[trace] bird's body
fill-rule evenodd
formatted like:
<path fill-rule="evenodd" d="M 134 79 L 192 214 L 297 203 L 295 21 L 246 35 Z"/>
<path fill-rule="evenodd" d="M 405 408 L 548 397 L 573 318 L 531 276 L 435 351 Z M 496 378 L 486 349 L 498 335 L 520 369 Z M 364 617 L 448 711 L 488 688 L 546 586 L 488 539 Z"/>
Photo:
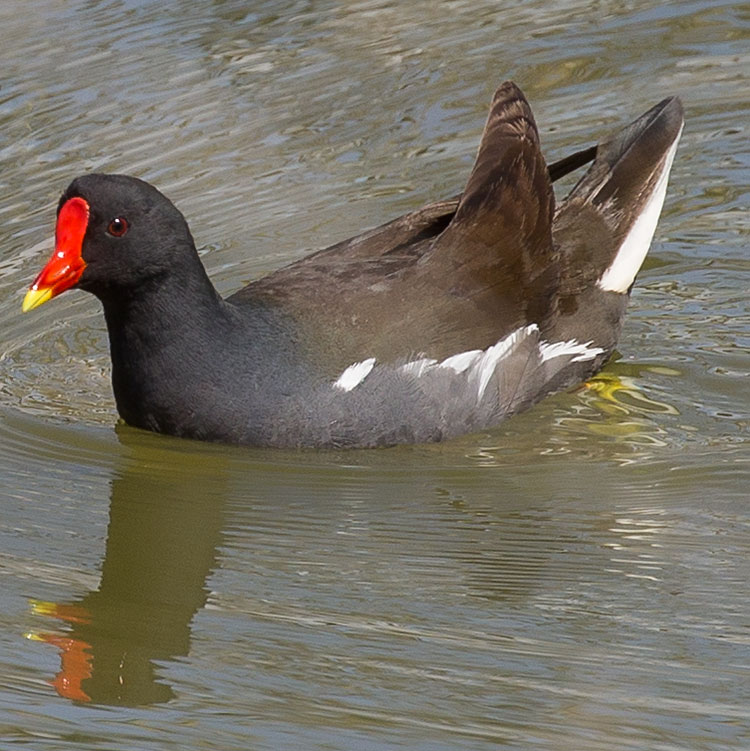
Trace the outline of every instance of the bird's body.
<path fill-rule="evenodd" d="M 89 290 L 102 300 L 110 338 L 114 391 L 119 412 L 128 424 L 160 432 L 207 440 L 271 446 L 372 446 L 434 441 L 493 426 L 548 394 L 586 379 L 603 365 L 615 347 L 632 283 L 649 246 L 664 198 L 666 181 L 682 127 L 682 111 L 678 99 L 665 100 L 598 147 L 547 168 L 531 111 L 519 88 L 507 82 L 496 93 L 474 167 L 464 192 L 456 199 L 434 203 L 359 236 L 312 255 L 256 281 L 222 301 L 202 267 L 184 217 L 156 189 L 137 179 L 118 175 L 90 175 L 75 179 L 61 199 L 58 220 L 58 252 L 73 254 L 65 281 L 50 261 L 28 294 L 28 308 L 72 286 Z M 595 154 L 593 165 L 556 210 L 551 180 Z"/>

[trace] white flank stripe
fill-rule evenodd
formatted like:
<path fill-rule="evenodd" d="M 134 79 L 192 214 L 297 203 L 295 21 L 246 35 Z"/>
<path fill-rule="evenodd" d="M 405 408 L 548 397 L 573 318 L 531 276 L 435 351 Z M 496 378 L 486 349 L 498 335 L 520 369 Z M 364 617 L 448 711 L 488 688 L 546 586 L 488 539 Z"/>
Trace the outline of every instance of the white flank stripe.
<path fill-rule="evenodd" d="M 375 364 L 376 358 L 372 357 L 358 363 L 353 364 L 345 369 L 334 384 L 334 387 L 344 391 L 351 391 L 356 387 L 368 376 Z"/>
<path fill-rule="evenodd" d="M 423 359 L 408 362 L 401 366 L 400 369 L 403 373 L 407 373 L 416 377 L 420 377 L 425 372 L 437 364 L 437 360 L 429 358 L 421 358 Z"/>
<path fill-rule="evenodd" d="M 448 357 L 440 363 L 440 367 L 453 369 L 456 374 L 464 372 L 475 364 L 478 358 L 483 355 L 483 350 L 471 350 Z"/>
<path fill-rule="evenodd" d="M 649 249 L 657 224 L 665 198 L 669 175 L 682 130 L 681 129 L 665 157 L 661 173 L 652 192 L 640 214 L 631 227 L 613 261 L 598 281 L 598 285 L 602 290 L 625 293 L 633 282 L 642 264 Z"/>
<path fill-rule="evenodd" d="M 509 353 L 514 345 L 538 329 L 536 323 L 518 329 L 485 351 L 477 364 L 472 367 L 470 375 L 479 378 L 478 391 L 478 400 L 482 399 L 485 390 L 501 359 Z"/>
<path fill-rule="evenodd" d="M 585 343 L 581 343 L 574 339 L 552 343 L 548 342 L 540 343 L 540 353 L 542 362 L 558 357 L 565 356 L 572 357 L 571 362 L 578 362 L 592 359 L 605 351 L 601 348 L 597 347 L 590 347 L 592 341 Z"/>
<path fill-rule="evenodd" d="M 458 375 L 465 373 L 468 381 L 477 383 L 477 399 L 481 400 L 489 382 L 503 357 L 509 354 L 514 346 L 528 335 L 538 331 L 536 323 L 516 330 L 486 350 L 472 350 L 456 354 L 445 359 L 439 363 L 435 359 L 424 358 L 406 363 L 400 367 L 401 372 L 417 377 L 423 376 L 436 368 L 443 368 L 451 370 Z"/>

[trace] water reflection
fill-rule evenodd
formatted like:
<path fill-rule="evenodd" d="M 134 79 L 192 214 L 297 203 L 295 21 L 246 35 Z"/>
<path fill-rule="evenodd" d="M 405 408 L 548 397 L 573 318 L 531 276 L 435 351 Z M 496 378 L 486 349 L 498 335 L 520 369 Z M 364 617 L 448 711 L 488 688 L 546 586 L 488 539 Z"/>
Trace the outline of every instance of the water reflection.
<path fill-rule="evenodd" d="M 81 598 L 61 603 L 32 601 L 34 613 L 64 621 L 65 630 L 31 634 L 32 638 L 52 644 L 60 651 L 61 669 L 52 683 L 59 695 L 72 701 L 131 706 L 165 702 L 173 697 L 172 689 L 159 678 L 158 662 L 187 655 L 190 645 L 190 623 L 196 612 L 204 606 L 207 597 L 206 578 L 216 564 L 216 552 L 221 540 L 225 480 L 224 463 L 219 455 L 170 457 L 170 461 L 161 461 L 157 450 L 133 431 L 123 430 L 117 434 L 124 447 L 123 462 L 111 484 L 111 504 L 105 556 L 98 587 Z"/>
<path fill-rule="evenodd" d="M 361 534 L 351 531 L 364 529 L 415 550 L 400 561 L 401 575 L 421 578 L 423 591 L 431 589 L 430 560 L 439 568 L 446 559 L 454 561 L 453 585 L 472 597 L 518 604 L 537 596 L 552 571 L 559 577 L 562 565 L 554 548 L 540 547 L 534 542 L 539 526 L 555 525 L 546 504 L 539 505 L 538 497 L 555 498 L 565 484 L 558 466 L 549 487 L 533 461 L 529 476 L 517 465 L 515 479 L 504 475 L 506 453 L 528 449 L 540 459 L 559 453 L 571 454 L 582 436 L 594 434 L 612 440 L 598 444 L 600 452 L 620 464 L 634 463 L 667 435 L 652 416 L 678 414 L 676 409 L 639 389 L 639 365 L 617 365 L 590 381 L 578 396 L 525 417 L 525 421 L 542 421 L 553 430 L 539 443 L 540 430 L 521 429 L 537 443 L 534 450 L 516 443 L 517 422 L 495 433 L 499 446 L 478 450 L 475 435 L 449 445 L 409 447 L 384 452 L 304 453 L 286 457 L 299 471 L 254 475 L 258 510 L 242 509 L 244 533 L 261 547 L 282 548 L 292 570 L 299 555 L 307 568 L 316 555 L 309 538 L 303 554 L 288 550 L 289 535 L 278 535 L 276 509 L 281 502 L 286 510 L 283 523 L 290 530 L 313 529 L 325 541 L 335 526 L 337 570 L 359 570 L 364 564 Z M 206 580 L 217 564 L 217 551 L 226 532 L 225 507 L 237 475 L 237 455 L 224 447 L 203 446 L 123 428 L 117 431 L 121 447 L 110 485 L 110 514 L 105 554 L 98 586 L 83 596 L 66 602 L 32 601 L 32 611 L 52 624 L 54 618 L 63 624 L 31 635 L 57 648 L 62 666 L 52 683 L 58 695 L 75 702 L 132 706 L 168 702 L 175 694 L 160 675 L 158 663 L 189 655 L 192 617 L 207 603 Z M 463 473 L 467 463 L 498 471 L 489 507 L 480 510 L 448 481 L 454 474 L 460 488 L 470 479 Z M 427 465 L 435 465 L 435 486 L 442 511 L 425 527 L 426 508 L 416 509 L 410 524 L 404 500 L 414 493 L 413 469 L 423 482 L 431 475 Z M 443 528 L 455 528 L 457 514 L 463 537 L 460 542 Z M 312 615 L 306 606 L 304 615 L 285 613 L 284 618 L 308 620 Z M 388 483 L 374 483 L 372 473 L 381 474 L 388 472 Z M 445 592 L 445 581 L 434 582 L 435 592 Z M 380 568 L 380 550 L 369 562 Z M 399 508 L 398 519 L 388 518 L 393 508 Z M 342 459 L 354 475 L 347 478 Z M 241 464 L 253 456 L 243 451 Z M 332 553 L 326 548 L 325 558 L 330 565 Z M 662 367 L 665 376 L 680 375 Z M 269 524 L 274 541 L 268 545 Z M 607 513 L 605 529 L 613 523 Z M 487 548 L 488 532 L 494 543 Z"/>

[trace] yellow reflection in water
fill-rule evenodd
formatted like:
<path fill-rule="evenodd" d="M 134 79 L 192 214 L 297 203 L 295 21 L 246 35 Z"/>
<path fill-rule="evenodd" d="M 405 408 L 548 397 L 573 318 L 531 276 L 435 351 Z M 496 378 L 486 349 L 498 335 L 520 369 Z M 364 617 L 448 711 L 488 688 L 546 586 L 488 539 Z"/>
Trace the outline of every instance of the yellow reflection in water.
<path fill-rule="evenodd" d="M 663 447 L 668 445 L 667 432 L 652 416 L 657 415 L 679 415 L 678 410 L 671 404 L 654 399 L 643 392 L 634 378 L 609 372 L 603 372 L 586 382 L 578 395 L 579 399 L 577 414 L 561 416 L 555 420 L 555 426 L 565 434 L 584 434 L 608 437 L 616 443 L 626 444 L 637 453 L 628 458 L 633 461 L 642 455 L 644 447 Z"/>

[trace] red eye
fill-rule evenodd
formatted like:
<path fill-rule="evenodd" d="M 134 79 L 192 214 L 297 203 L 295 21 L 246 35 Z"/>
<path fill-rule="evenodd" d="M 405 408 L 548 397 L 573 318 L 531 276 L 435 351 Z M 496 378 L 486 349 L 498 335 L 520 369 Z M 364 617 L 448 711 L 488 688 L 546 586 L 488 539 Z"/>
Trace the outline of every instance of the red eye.
<path fill-rule="evenodd" d="M 107 232 L 114 237 L 122 237 L 128 230 L 128 221 L 122 217 L 117 217 L 112 220 L 107 228 Z"/>

